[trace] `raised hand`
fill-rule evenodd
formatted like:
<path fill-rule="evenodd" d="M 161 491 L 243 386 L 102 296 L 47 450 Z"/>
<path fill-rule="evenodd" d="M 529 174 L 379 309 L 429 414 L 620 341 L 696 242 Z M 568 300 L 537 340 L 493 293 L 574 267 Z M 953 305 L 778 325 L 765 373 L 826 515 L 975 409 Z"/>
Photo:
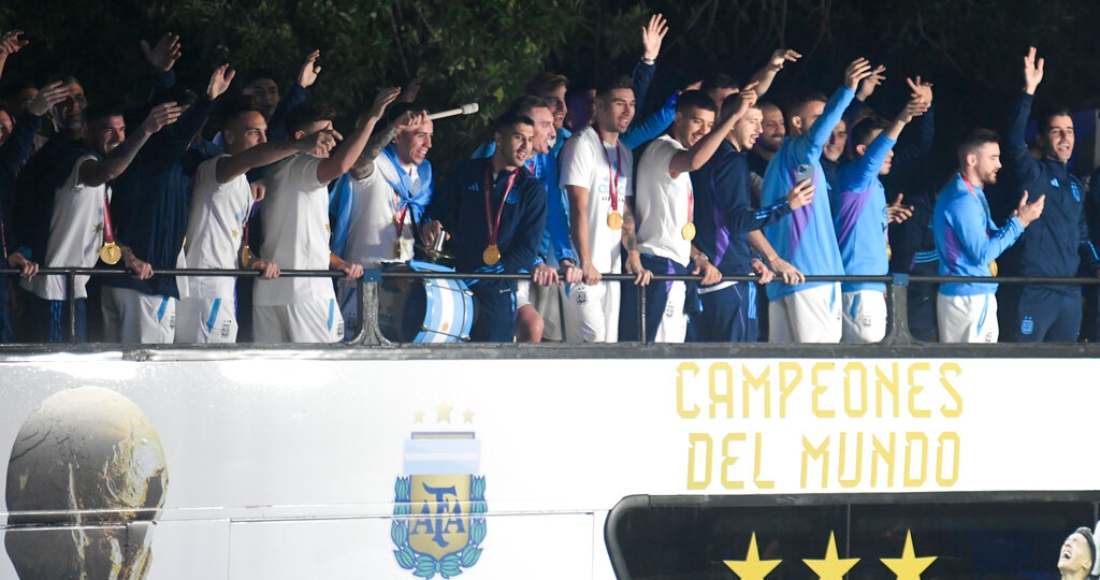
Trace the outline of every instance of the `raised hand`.
<path fill-rule="evenodd" d="M 796 210 L 807 205 L 812 202 L 815 191 L 815 186 L 811 178 L 807 178 L 796 184 L 789 192 L 786 197 L 792 210 Z"/>
<path fill-rule="evenodd" d="M 318 76 L 321 71 L 321 66 L 316 63 L 320 55 L 319 48 L 309 54 L 300 70 L 297 82 L 302 88 L 307 88 L 316 82 Z"/>
<path fill-rule="evenodd" d="M 859 85 L 856 98 L 862 102 L 866 101 L 873 93 L 876 87 L 882 84 L 886 78 L 883 74 L 887 68 L 883 65 L 879 65 L 872 70 L 870 75 L 862 80 Z"/>
<path fill-rule="evenodd" d="M 393 87 L 383 89 L 378 93 L 370 110 L 368 116 L 377 120 L 383 116 L 384 112 L 388 105 L 395 101 L 401 92 L 400 88 Z"/>
<path fill-rule="evenodd" d="M 1044 75 L 1044 59 L 1040 58 L 1036 60 L 1036 47 L 1029 47 L 1028 53 L 1024 58 L 1024 68 L 1025 92 L 1030 95 L 1034 94 L 1035 90 L 1042 80 Z"/>
<path fill-rule="evenodd" d="M 644 48 L 644 58 L 649 59 L 656 59 L 659 54 L 663 39 L 667 33 L 668 29 L 666 19 L 660 14 L 656 14 L 651 17 L 647 26 L 642 28 L 642 40 Z"/>
<path fill-rule="evenodd" d="M 773 53 L 769 62 L 769 69 L 776 73 L 782 69 L 788 61 L 789 62 L 793 63 L 803 56 L 792 49 L 777 49 Z"/>
<path fill-rule="evenodd" d="M 411 80 L 403 89 L 400 96 L 400 101 L 406 103 L 411 103 L 415 102 L 424 79 L 425 74 L 420 74 Z"/>
<path fill-rule="evenodd" d="M 911 90 L 911 96 L 915 97 L 919 96 L 926 105 L 931 106 L 933 99 L 932 83 L 922 81 L 921 76 L 917 75 L 914 79 L 907 78 L 906 81 Z"/>
<path fill-rule="evenodd" d="M 210 79 L 207 90 L 207 95 L 210 100 L 215 100 L 228 89 L 235 75 L 235 70 L 228 69 L 228 64 L 223 64 L 215 70 Z"/>
<path fill-rule="evenodd" d="M 424 112 L 416 113 L 412 111 L 407 111 L 393 122 L 393 128 L 401 132 L 410 132 L 415 131 L 420 128 L 423 124 L 427 122 L 427 116 Z"/>
<path fill-rule="evenodd" d="M 857 90 L 861 81 L 873 74 L 872 66 L 867 59 L 861 57 L 849 64 L 845 72 L 844 82 L 847 87 L 853 91 Z"/>
<path fill-rule="evenodd" d="M 903 206 L 902 204 L 903 194 L 899 194 L 895 202 L 887 207 L 888 223 L 900 223 L 911 217 L 914 209 L 913 206 Z"/>
<path fill-rule="evenodd" d="M 342 137 L 339 133 L 331 129 L 326 130 L 322 130 L 294 141 L 294 146 L 296 150 L 304 152 L 311 151 L 317 152 L 318 156 L 325 157 L 335 147 L 337 143 Z"/>
<path fill-rule="evenodd" d="M 925 102 L 923 96 L 917 94 L 913 95 L 899 114 L 897 120 L 903 123 L 907 123 L 911 122 L 913 118 L 923 115 L 928 110 L 929 104 Z"/>
<path fill-rule="evenodd" d="M 167 32 L 162 36 L 154 47 L 150 48 L 149 44 L 144 39 L 140 41 L 141 48 L 147 60 L 157 71 L 166 72 L 172 69 L 175 63 L 182 54 L 178 35 Z"/>
<path fill-rule="evenodd" d="M 1028 203 L 1028 192 L 1025 190 L 1014 214 L 1017 216 L 1022 226 L 1026 228 L 1029 224 L 1040 217 L 1043 211 L 1045 203 L 1045 194 L 1040 196 L 1035 202 Z"/>
<path fill-rule="evenodd" d="M 23 30 L 12 30 L 5 33 L 0 39 L 0 59 L 6 59 L 6 57 L 17 52 L 30 42 L 22 37 Z"/>
<path fill-rule="evenodd" d="M 742 116 L 752 107 L 756 104 L 758 96 L 755 89 L 759 82 L 752 82 L 741 88 L 738 94 L 738 107 L 735 111 L 735 115 Z"/>
<path fill-rule="evenodd" d="M 36 97 L 28 105 L 28 111 L 35 116 L 41 116 L 47 113 L 50 108 L 68 98 L 70 93 L 69 88 L 63 84 L 63 81 L 57 81 L 46 86 L 40 89 Z"/>
<path fill-rule="evenodd" d="M 141 126 L 151 134 L 157 132 L 163 128 L 176 122 L 182 113 L 182 108 L 175 102 L 166 102 L 153 108 Z"/>

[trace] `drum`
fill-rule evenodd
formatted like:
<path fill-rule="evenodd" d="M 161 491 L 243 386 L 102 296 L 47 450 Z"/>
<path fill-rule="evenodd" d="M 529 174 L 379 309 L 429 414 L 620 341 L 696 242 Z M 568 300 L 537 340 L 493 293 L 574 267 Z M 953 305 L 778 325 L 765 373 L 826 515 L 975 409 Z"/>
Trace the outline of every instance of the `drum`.
<path fill-rule="evenodd" d="M 475 314 L 472 294 L 461 279 L 403 278 L 385 278 L 380 286 L 379 299 L 379 326 L 384 336 L 391 341 L 418 343 L 447 343 L 468 341 Z M 388 272 L 455 272 L 451 268 L 427 262 L 410 261 L 383 268 Z"/>

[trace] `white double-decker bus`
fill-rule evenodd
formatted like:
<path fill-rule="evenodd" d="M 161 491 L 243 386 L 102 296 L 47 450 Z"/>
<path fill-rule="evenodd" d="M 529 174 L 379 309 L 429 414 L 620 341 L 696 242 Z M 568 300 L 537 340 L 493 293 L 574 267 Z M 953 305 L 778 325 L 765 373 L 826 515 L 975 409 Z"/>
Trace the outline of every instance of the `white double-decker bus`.
<path fill-rule="evenodd" d="M 853 347 L 834 345 L 350 345 L 291 348 L 122 348 L 100 345 L 56 349 L 21 347 L 0 354 L 0 447 L 11 452 L 0 466 L 6 493 L 0 511 L 5 552 L 0 555 L 0 578 L 163 579 L 509 579 L 1050 578 L 1082 557 L 1097 558 L 1073 531 L 1096 524 L 1100 465 L 1094 418 L 1100 406 L 1099 365 L 1093 345 L 1025 346 L 1015 345 L 956 346 L 912 343 L 894 332 L 884 344 Z"/>

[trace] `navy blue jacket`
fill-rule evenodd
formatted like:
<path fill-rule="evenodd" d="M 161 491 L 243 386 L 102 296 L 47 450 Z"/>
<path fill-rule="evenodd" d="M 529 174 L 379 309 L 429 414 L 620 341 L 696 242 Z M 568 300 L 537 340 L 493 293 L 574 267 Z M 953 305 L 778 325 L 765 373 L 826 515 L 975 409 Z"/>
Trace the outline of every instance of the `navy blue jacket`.
<path fill-rule="evenodd" d="M 0 223 L 4 223 L 4 246 L 9 252 L 15 250 L 15 221 L 7 218 L 14 215 L 14 205 L 17 177 L 20 171 L 29 158 L 35 136 L 41 128 L 43 118 L 24 111 L 18 117 L 12 133 L 0 148 Z M 5 262 L 2 267 L 8 267 Z"/>
<path fill-rule="evenodd" d="M 492 172 L 491 161 L 486 159 L 460 161 L 457 173 L 441 188 L 437 188 L 426 211 L 426 220 L 438 219 L 452 236 L 449 246 L 455 249 L 457 272 L 491 272 L 518 273 L 531 271 L 542 239 L 547 217 L 547 199 L 544 185 L 523 167 L 519 167 L 517 177 L 504 205 L 499 228 L 497 244 L 503 258 L 495 265 L 489 266 L 484 263 L 482 256 L 488 245 L 489 226 L 485 206 L 483 187 L 487 171 Z M 494 221 L 510 174 L 502 171 L 496 179 L 490 201 Z"/>
<path fill-rule="evenodd" d="M 1084 212 L 1085 189 L 1080 180 L 1069 172 L 1065 163 L 1049 158 L 1037 160 L 1031 156 L 1025 138 L 1025 131 L 1034 96 L 1022 93 L 1010 121 L 1007 148 L 1017 182 L 1016 199 L 1026 190 L 1031 202 L 1046 194 L 1044 210 L 1040 218 L 1030 224 L 1016 243 L 1016 250 L 1007 255 L 1006 268 L 1010 274 L 1039 277 L 1072 277 L 1077 275 L 1080 265 L 1089 275 L 1095 275 L 1100 268 L 1100 258 L 1090 240 Z M 1051 286 L 1051 290 L 1069 294 L 1080 291 L 1077 286 Z"/>
<path fill-rule="evenodd" d="M 723 275 L 742 276 L 751 273 L 751 261 L 755 255 L 748 241 L 748 234 L 791 213 L 791 209 L 785 197 L 766 208 L 754 210 L 751 204 L 750 170 L 747 152 L 740 152 L 730 143 L 724 140 L 710 160 L 700 169 L 691 173 L 695 204 L 694 222 L 697 230 L 693 245 L 706 254 Z"/>

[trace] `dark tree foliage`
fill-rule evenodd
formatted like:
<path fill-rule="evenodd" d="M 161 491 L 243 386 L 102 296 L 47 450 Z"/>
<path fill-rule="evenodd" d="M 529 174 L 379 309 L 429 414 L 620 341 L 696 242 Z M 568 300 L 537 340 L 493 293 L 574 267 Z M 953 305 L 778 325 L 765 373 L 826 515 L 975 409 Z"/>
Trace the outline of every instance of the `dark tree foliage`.
<path fill-rule="evenodd" d="M 935 83 L 941 147 L 966 127 L 982 125 L 1000 129 L 1021 83 L 1021 58 L 1029 44 L 1037 45 L 1047 60 L 1047 77 L 1039 91 L 1039 107 L 1059 102 L 1077 108 L 1097 105 L 1095 75 L 1100 4 L 1092 0 L 657 0 L 645 3 L 609 0 L 122 0 L 76 4 L 68 0 L 10 2 L 0 10 L 0 29 L 22 28 L 33 44 L 8 61 L 4 81 L 44 78 L 61 70 L 81 77 L 91 100 L 133 101 L 144 98 L 148 72 L 137 41 L 154 41 L 166 30 L 181 34 L 185 54 L 176 67 L 182 82 L 201 90 L 216 63 L 229 62 L 240 72 L 259 65 L 277 70 L 283 86 L 293 81 L 304 55 L 320 47 L 323 72 L 312 93 L 343 111 L 345 128 L 380 88 L 423 77 L 422 101 L 435 110 L 477 100 L 483 111 L 475 118 L 439 122 L 434 157 L 447 165 L 487 137 L 488 120 L 519 92 L 530 74 L 547 68 L 567 74 L 577 87 L 593 84 L 603 74 L 628 71 L 641 52 L 640 28 L 652 12 L 664 12 L 670 24 L 649 106 L 709 71 L 723 71 L 745 80 L 777 46 L 798 49 L 806 58 L 781 73 L 770 97 L 807 89 L 830 91 L 839 85 L 843 65 L 861 54 L 887 65 L 888 81 L 870 103 L 890 113 L 901 101 L 904 75 L 920 74 Z"/>

